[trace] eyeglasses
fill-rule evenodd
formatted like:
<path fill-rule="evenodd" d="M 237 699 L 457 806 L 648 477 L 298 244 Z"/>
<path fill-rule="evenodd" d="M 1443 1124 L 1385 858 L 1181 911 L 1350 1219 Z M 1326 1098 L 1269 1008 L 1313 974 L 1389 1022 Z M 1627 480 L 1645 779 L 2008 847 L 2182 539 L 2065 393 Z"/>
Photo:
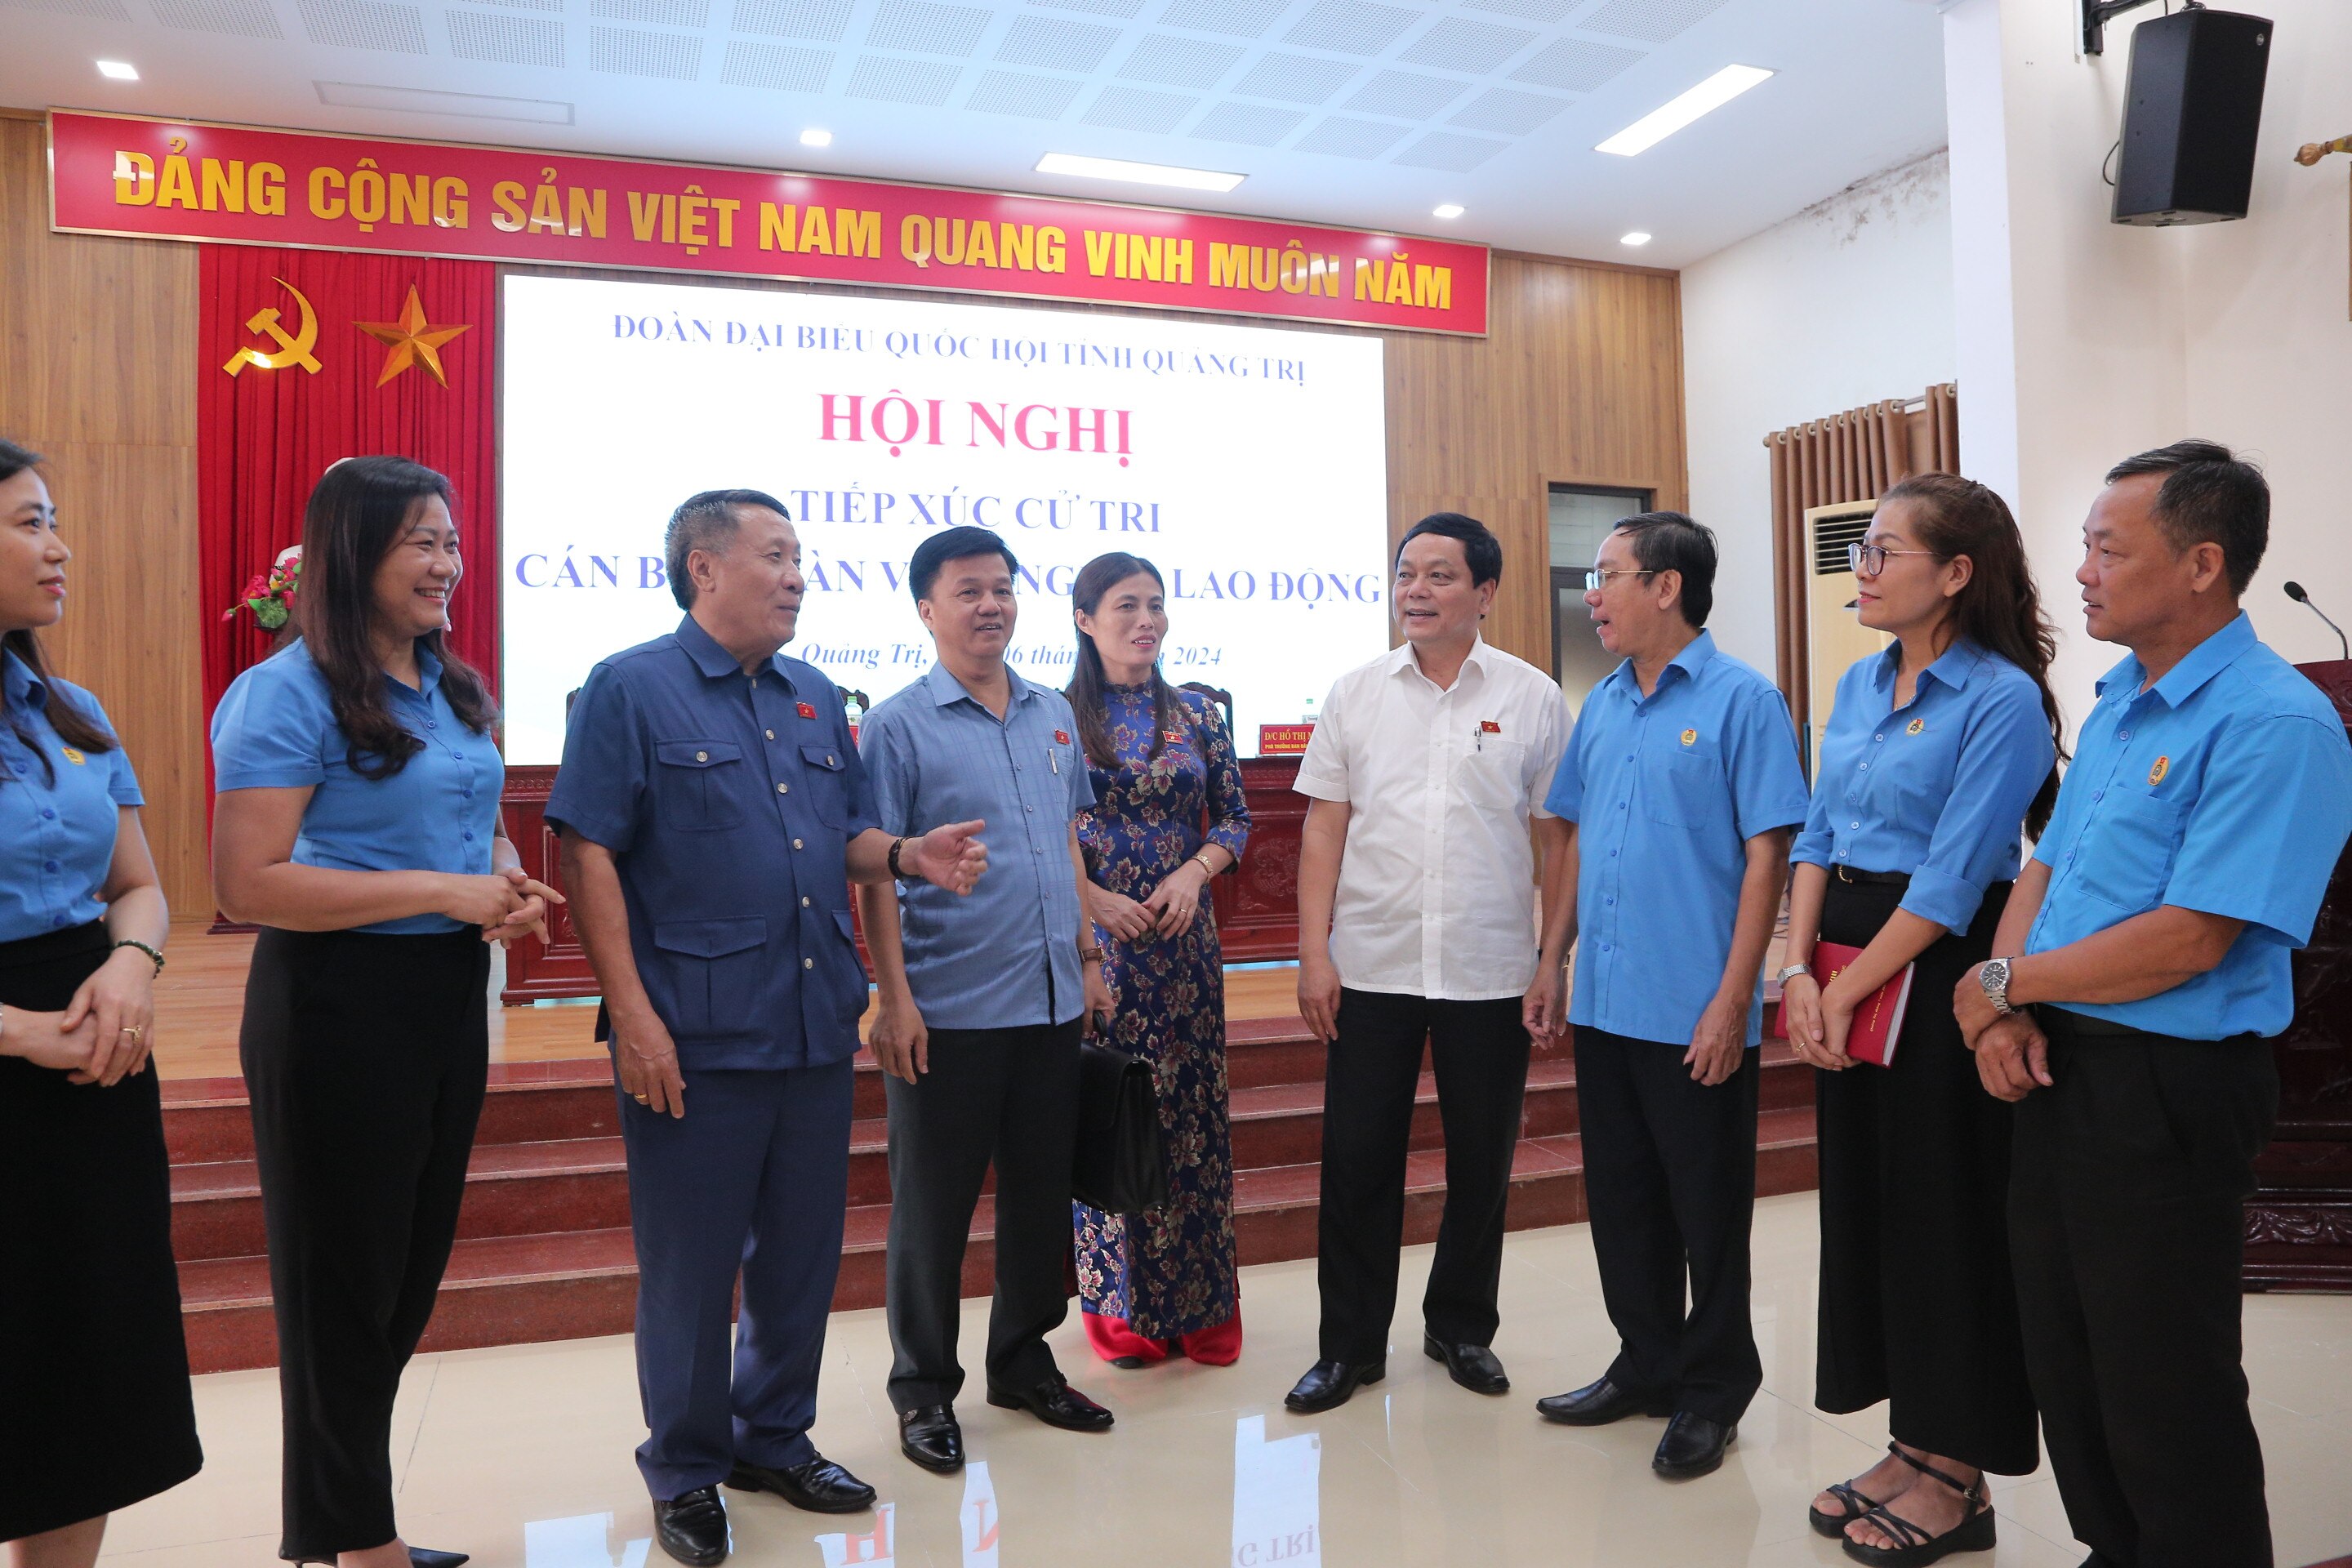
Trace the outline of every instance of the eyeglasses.
<path fill-rule="evenodd" d="M 1882 574 L 1890 556 L 1913 555 L 1932 556 L 1937 552 L 1921 550 L 1893 550 L 1883 546 L 1858 542 L 1849 542 L 1847 552 L 1850 567 L 1857 575 L 1874 577 Z"/>
<path fill-rule="evenodd" d="M 1591 569 L 1584 574 L 1587 591 L 1601 591 L 1605 589 L 1609 578 L 1619 575 L 1648 576 L 1655 574 L 1654 571 L 1637 569 L 1612 569 L 1607 570 Z"/>

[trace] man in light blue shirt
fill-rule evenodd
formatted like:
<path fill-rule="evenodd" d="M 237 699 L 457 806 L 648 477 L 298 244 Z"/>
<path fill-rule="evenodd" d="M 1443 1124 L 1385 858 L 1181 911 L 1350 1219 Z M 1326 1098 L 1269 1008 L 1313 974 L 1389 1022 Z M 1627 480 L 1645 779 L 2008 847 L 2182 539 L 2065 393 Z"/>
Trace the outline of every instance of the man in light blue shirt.
<path fill-rule="evenodd" d="M 1807 793 L 1785 700 L 1759 672 L 1718 651 L 1705 630 L 1717 561 L 1712 533 L 1680 512 L 1628 517 L 1604 540 L 1584 596 L 1603 646 L 1626 658 L 1587 699 L 1545 805 L 1574 827 L 1570 851 L 1545 878 L 1543 955 L 1528 1007 L 1530 1032 L 1558 1032 L 1558 981 L 1569 942 L 1578 943 L 1572 1023 L 1590 1215 L 1605 1300 L 1622 1350 L 1605 1375 L 1587 1387 L 1538 1402 L 1548 1419 L 1594 1426 L 1639 1413 L 1673 1416 L 1653 1462 L 1661 1476 L 1687 1479 L 1717 1468 L 1762 1376 L 1748 1313 L 1749 1247 L 1758 1117 L 1758 1073 L 1748 1049 L 1761 1041 L 1761 965 L 1779 906 L 1791 828 L 1806 818 Z"/>
<path fill-rule="evenodd" d="M 2259 471 L 2214 443 L 2186 440 L 2117 464 L 2086 521 L 2081 584 L 2090 636 L 2131 650 L 2101 681 L 2050 823 L 2003 915 L 1990 959 L 1960 981 L 1954 1005 L 1989 1091 L 2021 1104 L 2015 1129 L 2010 1226 L 2029 1374 L 2070 1526 L 2098 1563 L 2129 1568 L 2271 1568 L 2262 1457 L 2241 1366 L 2242 1208 L 2275 1113 L 2278 1086 L 2270 1041 L 2293 1017 L 2290 951 L 2305 945 L 2352 823 L 2352 745 L 2329 700 L 2258 639 L 2239 603 L 2268 542 L 2269 491 Z"/>
<path fill-rule="evenodd" d="M 1005 662 L 1017 616 L 1015 558 L 994 532 L 964 526 L 929 536 L 912 554 L 908 581 L 940 660 L 927 675 L 880 703 L 864 720 L 859 742 L 882 828 L 900 834 L 950 808 L 984 825 L 991 868 L 968 899 L 910 884 L 866 891 L 862 903 L 879 998 L 869 1041 L 886 1074 L 892 1201 L 887 1258 L 887 1315 L 896 1359 L 888 1382 L 905 1457 L 937 1473 L 960 1469 L 966 1457 L 952 1405 L 964 1378 L 956 1355 L 962 1257 L 985 1173 L 993 1165 L 995 1287 L 985 1363 L 988 1400 L 1068 1430 L 1107 1430 L 1112 1414 L 1068 1387 L 1044 1337 L 1063 1322 L 1082 1020 L 1112 1007 L 1078 893 L 1085 878 L 1075 818 L 1094 798 L 1072 710 L 1063 693 L 1025 680 Z"/>

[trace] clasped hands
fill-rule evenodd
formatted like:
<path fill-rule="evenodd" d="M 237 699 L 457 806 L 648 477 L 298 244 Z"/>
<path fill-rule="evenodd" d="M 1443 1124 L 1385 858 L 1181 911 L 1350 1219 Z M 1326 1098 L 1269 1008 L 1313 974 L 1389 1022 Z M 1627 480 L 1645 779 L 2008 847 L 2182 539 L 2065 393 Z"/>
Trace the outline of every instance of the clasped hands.
<path fill-rule="evenodd" d="M 1089 916 L 1097 926 L 1118 940 L 1133 943 L 1154 932 L 1160 937 L 1175 936 L 1192 929 L 1199 917 L 1209 874 L 1196 860 L 1188 860 L 1167 877 L 1144 900 L 1137 901 L 1089 879 L 1087 885 Z"/>
<path fill-rule="evenodd" d="M 439 912 L 462 923 L 480 926 L 482 940 L 508 945 L 529 935 L 546 941 L 546 921 L 550 905 L 568 902 L 562 894 L 529 876 L 518 866 L 484 875 L 459 874 L 449 877 L 449 894 Z"/>
<path fill-rule="evenodd" d="M 1981 1083 L 1990 1094 L 2007 1102 L 2021 1100 L 2037 1087 L 2051 1087 L 2054 1082 L 2048 1065 L 2048 1040 L 2032 1014 L 2021 1010 L 2000 1014 L 1982 987 L 1979 965 L 1971 967 L 1956 984 L 1952 1006 L 1966 1044 L 1974 1054 Z"/>
<path fill-rule="evenodd" d="M 64 1072 L 72 1083 L 110 1087 L 144 1069 L 152 1053 L 154 963 L 148 955 L 135 948 L 121 948 L 80 984 L 63 1012 L 43 1012 L 10 1007 L 0 1037 L 6 1051 L 38 1067 Z"/>

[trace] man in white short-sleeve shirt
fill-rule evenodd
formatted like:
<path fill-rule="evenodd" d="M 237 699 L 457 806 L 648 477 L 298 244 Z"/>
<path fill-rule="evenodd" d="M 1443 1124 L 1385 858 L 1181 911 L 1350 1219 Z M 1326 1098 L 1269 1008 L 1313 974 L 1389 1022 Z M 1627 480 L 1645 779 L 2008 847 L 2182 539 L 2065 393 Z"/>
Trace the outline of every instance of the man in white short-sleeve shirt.
<path fill-rule="evenodd" d="M 1508 1379 L 1492 1352 L 1507 1189 L 1530 1054 L 1520 1003 L 1538 973 L 1534 905 L 1538 848 L 1548 863 L 1566 850 L 1566 826 L 1542 806 L 1570 723 L 1559 687 L 1540 670 L 1485 643 L 1478 631 L 1500 584 L 1501 545 L 1480 521 L 1441 512 L 1414 524 L 1398 549 L 1391 605 L 1404 645 L 1337 681 L 1301 763 L 1296 788 L 1310 798 L 1299 869 L 1300 1010 L 1328 1046 L 1318 1244 L 1319 1358 L 1285 1401 L 1297 1413 L 1330 1409 L 1384 1375 L 1402 1237 L 1408 1143 L 1424 1041 L 1433 1058 L 1445 1142 L 1446 1200 L 1423 1310 L 1425 1352 L 1475 1393 L 1504 1394 Z"/>

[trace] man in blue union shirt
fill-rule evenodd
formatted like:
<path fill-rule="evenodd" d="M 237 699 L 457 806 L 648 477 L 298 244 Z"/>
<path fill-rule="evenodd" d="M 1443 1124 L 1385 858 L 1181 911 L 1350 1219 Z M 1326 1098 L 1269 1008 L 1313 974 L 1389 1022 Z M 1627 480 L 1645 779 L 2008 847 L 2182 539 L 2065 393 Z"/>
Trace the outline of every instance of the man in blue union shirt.
<path fill-rule="evenodd" d="M 1639 1414 L 1672 1416 L 1652 1462 L 1660 1476 L 1685 1479 L 1717 1468 L 1762 1376 L 1748 1312 L 1749 1239 L 1754 1195 L 1762 963 L 1780 903 L 1791 829 L 1806 818 L 1808 801 L 1790 719 L 1781 695 L 1755 669 L 1719 652 L 1705 630 L 1717 558 L 1711 532 L 1680 512 L 1654 512 L 1623 519 L 1603 542 L 1584 597 L 1603 646 L 1626 660 L 1587 698 L 1545 805 L 1573 826 L 1568 855 L 1547 865 L 1541 962 L 1526 1005 L 1530 1033 L 1559 1033 L 1558 987 L 1567 946 L 1576 942 L 1572 1024 L 1589 1211 L 1605 1302 L 1622 1347 L 1608 1372 L 1591 1385 L 1538 1402 L 1547 1419 L 1585 1426 Z"/>
<path fill-rule="evenodd" d="M 1955 1008 L 1988 1090 L 2020 1105 L 2012 1151 L 2010 1228 L 2029 1375 L 2070 1527 L 2105 1568 L 2268 1568 L 2273 1560 L 2261 1455 L 2241 1363 L 2242 1205 L 2276 1111 L 2278 1086 L 2270 1041 L 2294 1016 L 2290 952 L 2305 943 L 2352 824 L 2352 744 L 2329 699 L 2259 640 L 2239 602 L 2267 547 L 2270 495 L 2261 473 L 2215 443 L 2189 440 L 2133 458 L 2113 468 L 2085 522 L 2082 584 L 2088 634 L 2131 651 L 2103 678 L 2050 821 L 2000 923 L 1992 953 L 1956 987 Z"/>
<path fill-rule="evenodd" d="M 985 1358 L 986 1399 L 1067 1430 L 1103 1431 L 1113 1415 L 1066 1384 L 1045 1337 L 1064 1320 L 1082 1015 L 1108 1015 L 1112 1005 L 1078 893 L 1086 879 L 1075 817 L 1095 800 L 1067 699 L 1012 671 L 1006 658 L 1017 617 L 1015 558 L 996 533 L 967 525 L 929 535 L 911 554 L 908 582 L 939 663 L 867 714 L 859 737 L 885 828 L 949 815 L 984 821 L 995 844 L 995 865 L 972 899 L 957 900 L 919 886 L 870 889 L 861 896 L 879 997 L 870 1042 L 887 1075 L 891 1189 L 886 1310 L 896 1360 L 887 1383 L 906 1458 L 936 1473 L 960 1469 L 966 1457 L 953 1404 L 964 1378 L 957 1355 L 961 1264 L 984 1177 L 993 1165 L 994 1292 Z"/>
<path fill-rule="evenodd" d="M 602 986 L 616 1065 L 639 1281 L 636 1335 L 641 1396 L 650 1435 L 636 1457 L 655 1503 L 657 1539 L 674 1559 L 705 1568 L 727 1556 L 727 1521 L 716 1485 L 771 1491 L 815 1512 L 854 1512 L 872 1503 L 874 1490 L 817 1453 L 807 1436 L 844 1229 L 853 1065 L 867 987 L 852 943 L 848 880 L 880 881 L 901 870 L 967 892 L 986 865 L 971 821 L 897 840 L 880 831 L 836 688 L 814 667 L 777 652 L 793 636 L 803 592 L 799 543 L 781 502 L 756 490 L 698 493 L 674 512 L 666 535 L 669 583 L 686 615 L 676 632 L 614 656 L 594 668 L 569 719 L 564 760 L 545 814 L 561 831 L 572 918 Z M 729 1375 L 730 1318 L 740 1272 L 741 1312 Z"/>

